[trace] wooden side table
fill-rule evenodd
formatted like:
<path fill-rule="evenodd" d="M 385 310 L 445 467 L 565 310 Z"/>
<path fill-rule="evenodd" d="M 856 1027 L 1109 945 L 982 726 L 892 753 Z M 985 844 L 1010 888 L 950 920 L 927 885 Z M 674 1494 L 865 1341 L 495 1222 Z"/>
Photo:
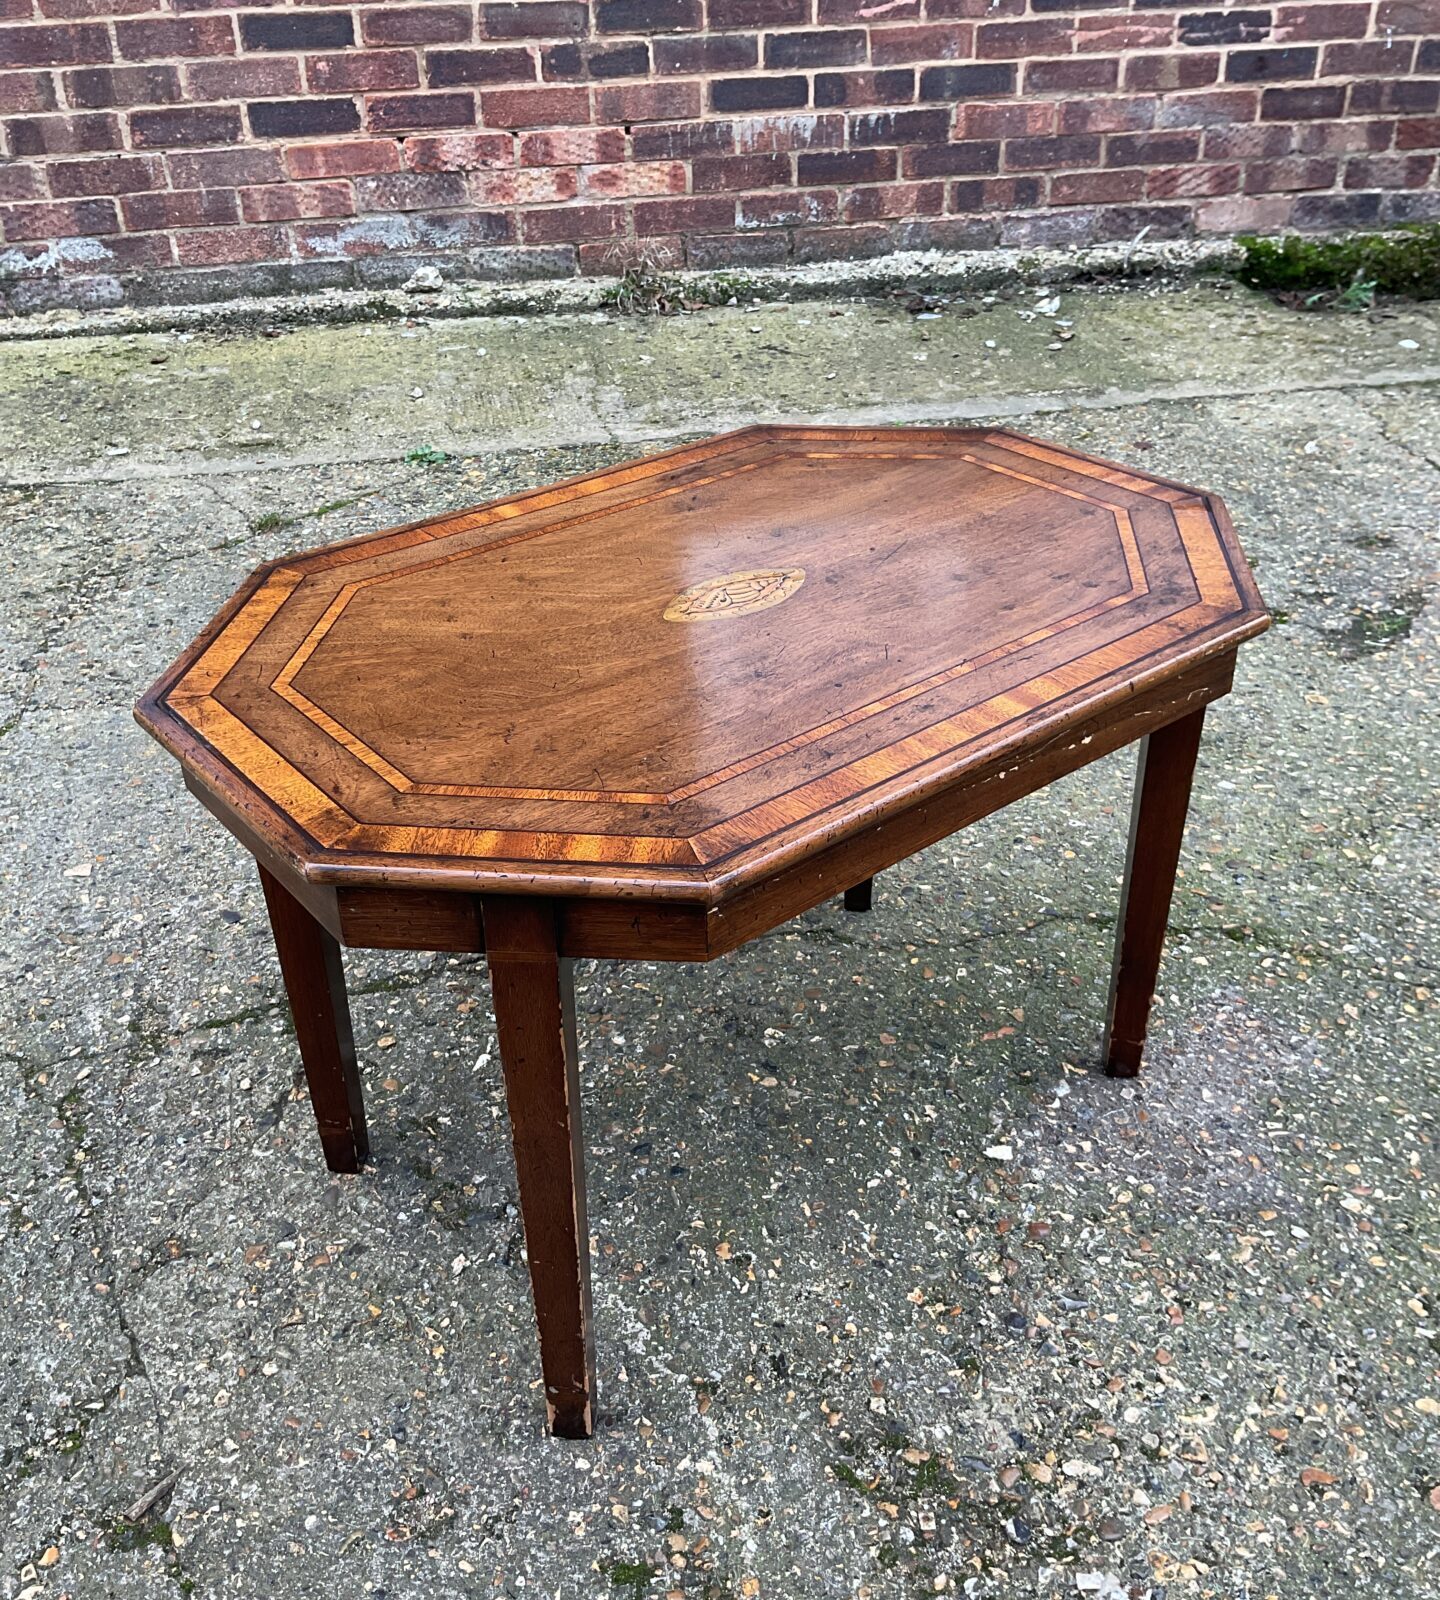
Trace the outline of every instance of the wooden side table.
<path fill-rule="evenodd" d="M 595 1386 L 571 958 L 707 961 L 842 891 L 850 910 L 868 909 L 872 874 L 1132 740 L 1142 747 L 1103 1060 L 1116 1076 L 1138 1072 L 1206 704 L 1229 691 L 1237 648 L 1269 621 L 1222 504 L 1213 496 L 1000 430 L 756 427 L 512 498 L 263 565 L 136 707 L 138 720 L 181 761 L 187 785 L 257 859 L 327 1165 L 354 1173 L 369 1154 L 340 946 L 486 953 L 492 980 L 551 1427 L 568 1438 L 591 1432 Z"/>

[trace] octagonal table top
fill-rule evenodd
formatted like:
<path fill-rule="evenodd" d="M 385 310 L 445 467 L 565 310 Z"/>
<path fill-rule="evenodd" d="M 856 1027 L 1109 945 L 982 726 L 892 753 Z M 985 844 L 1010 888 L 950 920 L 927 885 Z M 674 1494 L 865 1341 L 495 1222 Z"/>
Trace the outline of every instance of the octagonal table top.
<path fill-rule="evenodd" d="M 138 720 L 184 763 L 191 784 L 314 882 L 714 899 L 1020 751 L 1262 630 L 1269 620 L 1221 502 L 1201 492 L 998 429 L 754 427 L 500 501 L 264 564 L 136 707 Z"/>

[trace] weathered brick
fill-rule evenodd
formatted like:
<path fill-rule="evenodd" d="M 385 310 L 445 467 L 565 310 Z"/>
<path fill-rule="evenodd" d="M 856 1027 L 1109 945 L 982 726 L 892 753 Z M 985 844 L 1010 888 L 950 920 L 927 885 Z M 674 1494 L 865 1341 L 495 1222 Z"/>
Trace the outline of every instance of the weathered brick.
<path fill-rule="evenodd" d="M 1370 227 L 1379 221 L 1381 196 L 1377 193 L 1347 193 L 1330 195 L 1305 194 L 1298 198 L 1291 218 L 1293 226 L 1300 229 L 1337 229 Z"/>
<path fill-rule="evenodd" d="M 1294 202 L 1287 196 L 1269 196 L 1236 196 L 1204 202 L 1197 206 L 1195 216 L 1197 230 L 1203 233 L 1226 233 L 1247 232 L 1270 233 L 1282 231 L 1288 225 Z"/>
<path fill-rule="evenodd" d="M 8 120 L 4 128 L 11 157 L 38 157 L 121 148 L 123 140 L 118 120 L 114 116 L 102 114 L 56 115 L 16 118 Z"/>
<path fill-rule="evenodd" d="M 432 87 L 441 88 L 459 85 L 534 82 L 537 74 L 535 57 L 524 47 L 495 47 L 463 50 L 429 50 L 426 56 L 427 80 Z"/>
<path fill-rule="evenodd" d="M 571 165 L 618 162 L 625 158 L 625 135 L 623 130 L 610 128 L 579 128 L 527 134 L 520 141 L 519 158 L 524 166 Z M 636 159 L 649 159 L 652 153 L 658 155 L 663 152 L 641 150 L 641 137 L 649 135 L 653 141 L 668 131 L 662 128 L 636 130 Z"/>
<path fill-rule="evenodd" d="M 277 227 L 231 227 L 178 233 L 175 242 L 178 259 L 185 265 L 226 265 L 287 259 L 289 255 L 288 243 L 284 230 Z"/>
<path fill-rule="evenodd" d="M 735 201 L 720 197 L 694 197 L 683 199 L 638 200 L 634 206 L 634 226 L 637 236 L 650 236 L 697 231 L 715 232 L 734 226 Z"/>
<path fill-rule="evenodd" d="M 418 68 L 414 54 L 408 51 L 357 51 L 309 57 L 305 63 L 307 83 L 311 91 L 321 94 L 344 94 L 368 91 L 418 88 L 419 84 Z"/>
<path fill-rule="evenodd" d="M 56 198 L 72 198 L 121 194 L 164 187 L 166 183 L 164 163 L 160 158 L 110 155 L 78 161 L 53 162 L 48 169 L 49 192 Z"/>
<path fill-rule="evenodd" d="M 914 101 L 916 88 L 916 73 L 910 66 L 872 71 L 818 73 L 814 79 L 813 98 L 816 107 L 895 105 Z"/>
<path fill-rule="evenodd" d="M 127 230 L 139 232 L 214 226 L 238 222 L 240 214 L 236 193 L 230 190 L 202 190 L 172 191 L 125 195 L 121 201 L 122 219 Z"/>
<path fill-rule="evenodd" d="M 642 239 L 613 238 L 582 243 L 578 246 L 579 270 L 585 275 L 615 275 L 635 266 L 649 273 L 678 270 L 685 265 L 684 241 L 678 236 L 659 236 Z"/>
<path fill-rule="evenodd" d="M 1049 197 L 1051 204 L 1065 206 L 1123 202 L 1141 199 L 1144 193 L 1145 174 L 1138 170 L 1092 170 L 1083 172 L 1055 174 L 1050 181 Z"/>
<path fill-rule="evenodd" d="M 1284 47 L 1268 49 L 1231 51 L 1227 57 L 1225 76 L 1230 82 L 1247 82 L 1314 78 L 1318 63 L 1318 51 L 1312 47 Z"/>
<path fill-rule="evenodd" d="M 1110 90 L 1114 88 L 1119 79 L 1120 63 L 1118 59 L 1094 58 L 1028 62 L 1024 66 L 1024 93 L 1061 93 Z M 1159 87 L 1140 83 L 1126 83 L 1129 88 Z"/>
<path fill-rule="evenodd" d="M 1349 155 L 1388 150 L 1393 142 L 1395 124 L 1387 120 L 1348 120 L 1342 121 L 1325 121 L 1296 124 L 1290 131 L 1294 153 Z"/>
<path fill-rule="evenodd" d="M 633 131 L 632 148 L 636 159 L 684 159 L 701 154 L 720 154 L 733 152 L 735 148 L 733 126 L 729 121 L 711 120 L 691 123 L 637 126 Z"/>
<path fill-rule="evenodd" d="M 521 219 L 521 234 L 526 241 L 535 243 L 568 242 L 614 236 L 625 232 L 628 214 L 625 205 L 565 205 L 525 212 Z"/>
<path fill-rule="evenodd" d="M 753 33 L 657 36 L 650 45 L 655 71 L 665 75 L 688 74 L 717 74 L 741 72 L 757 67 L 759 56 L 759 39 Z"/>
<path fill-rule="evenodd" d="M 845 117 L 831 113 L 821 115 L 798 113 L 735 119 L 733 123 L 734 148 L 741 154 L 841 148 L 845 139 Z"/>
<path fill-rule="evenodd" d="M 864 29 L 821 29 L 789 32 L 773 33 L 766 36 L 764 48 L 764 63 L 767 69 L 788 70 L 828 66 L 854 65 L 866 61 L 868 38 Z"/>
<path fill-rule="evenodd" d="M 1064 102 L 1058 109 L 1057 130 L 1061 134 L 1080 133 L 1112 133 L 1144 130 L 1153 126 L 1160 102 L 1153 98 L 1132 98 L 1117 96 L 1102 99 Z"/>
<path fill-rule="evenodd" d="M 602 41 L 572 42 L 544 46 L 540 58 L 541 76 L 547 81 L 584 79 L 605 80 L 624 77 L 647 77 L 650 72 L 650 47 L 648 41 L 637 40 L 611 43 Z"/>
<path fill-rule="evenodd" d="M 0 26 L 0 63 L 8 68 L 34 66 L 62 66 L 107 62 L 112 59 L 110 33 L 104 25 L 88 23 L 57 25 L 30 25 Z"/>
<path fill-rule="evenodd" d="M 974 28 L 966 24 L 945 23 L 937 25 L 875 28 L 871 32 L 871 62 L 878 67 L 909 63 L 938 62 L 970 59 L 974 50 Z"/>
<path fill-rule="evenodd" d="M 860 222 L 936 214 L 944 209 L 944 184 L 939 180 L 926 183 L 888 183 L 862 186 L 847 192 L 842 200 L 841 215 L 846 222 Z"/>
<path fill-rule="evenodd" d="M 419 211 L 464 206 L 469 196 L 465 175 L 461 173 L 400 171 L 395 173 L 358 177 L 353 181 L 358 208 L 362 211 Z"/>
<path fill-rule="evenodd" d="M 988 64 L 968 64 L 930 67 L 921 71 L 919 83 L 919 100 L 963 100 L 985 96 L 1006 95 L 1014 92 L 1018 70 L 1012 65 Z"/>
<path fill-rule="evenodd" d="M 947 204 L 950 211 L 961 212 L 1023 209 L 1039 204 L 1043 194 L 1043 180 L 1030 176 L 1009 176 L 963 180 L 949 185 Z"/>
<path fill-rule="evenodd" d="M 366 44 L 378 46 L 452 44 L 469 42 L 473 31 L 473 11 L 471 7 L 459 5 L 399 5 L 385 4 L 361 11 L 361 36 Z"/>
<path fill-rule="evenodd" d="M 1289 128 L 1271 125 L 1254 125 L 1212 128 L 1202 134 L 1202 156 L 1205 161 L 1245 161 L 1276 158 L 1290 154 L 1294 143 L 1293 133 Z"/>
<path fill-rule="evenodd" d="M 1074 48 L 1073 32 L 1061 22 L 1044 21 L 984 23 L 976 29 L 975 54 L 980 59 L 1010 59 L 1069 54 Z"/>
<path fill-rule="evenodd" d="M 849 120 L 849 141 L 852 146 L 889 145 L 920 143 L 943 143 L 948 139 L 952 115 L 948 108 L 929 108 L 898 111 L 881 111 L 852 115 Z"/>
<path fill-rule="evenodd" d="M 1350 85 L 1346 109 L 1351 116 L 1395 113 L 1400 114 L 1424 114 L 1435 111 L 1440 104 L 1440 82 L 1429 79 L 1402 79 L 1384 81 L 1372 80 L 1355 82 Z"/>
<path fill-rule="evenodd" d="M 893 247 L 893 240 L 888 225 L 873 223 L 843 226 L 797 229 L 793 239 L 793 256 L 798 263 L 805 263 L 844 259 L 864 259 L 888 253 Z"/>
<path fill-rule="evenodd" d="M 508 133 L 452 133 L 448 134 L 415 136 L 404 140 L 404 162 L 412 171 L 462 171 L 511 166 L 514 161 L 514 142 Z"/>
<path fill-rule="evenodd" d="M 1153 16 L 1144 18 L 1134 15 L 1123 19 L 1107 16 L 1082 16 L 1077 18 L 1074 46 L 1077 52 L 1113 52 L 1171 48 L 1173 43 L 1174 19 Z"/>
<path fill-rule="evenodd" d="M 1339 166 L 1333 158 L 1293 156 L 1266 162 L 1253 162 L 1246 166 L 1243 178 L 1243 189 L 1249 193 L 1333 188 Z"/>
<path fill-rule="evenodd" d="M 1131 240 L 1142 234 L 1157 240 L 1187 237 L 1192 232 L 1190 208 L 1182 205 L 1168 206 L 1146 204 L 1142 205 L 1108 206 L 1100 208 L 1096 216 L 1096 241 Z"/>
<path fill-rule="evenodd" d="M 1229 9 L 1182 13 L 1179 18 L 1177 36 L 1180 44 L 1190 46 L 1212 46 L 1263 42 L 1271 35 L 1272 15 L 1270 10 L 1243 10 Z"/>
<path fill-rule="evenodd" d="M 43 200 L 46 196 L 46 188 L 42 177 L 43 169 L 38 165 L 11 162 L 0 163 L 0 202 L 8 203 L 20 201 Z"/>
<path fill-rule="evenodd" d="M 999 169 L 1001 146 L 999 140 L 966 140 L 946 145 L 909 148 L 902 152 L 902 172 L 906 178 L 924 178 L 996 173 Z"/>
<path fill-rule="evenodd" d="M 804 153 L 797 156 L 797 180 L 802 184 L 849 184 L 887 181 L 896 177 L 898 168 L 896 150 L 875 149 Z"/>
<path fill-rule="evenodd" d="M 176 67 L 168 65 L 84 68 L 64 72 L 63 77 L 67 102 L 76 109 L 92 109 L 173 103 L 182 97 L 180 74 Z"/>
<path fill-rule="evenodd" d="M 1032 170 L 1097 165 L 1101 156 L 1101 140 L 1093 136 L 1061 136 L 1009 139 L 1004 144 L 1004 161 L 1007 168 L 1015 170 Z"/>
<path fill-rule="evenodd" d="M 1340 84 L 1299 88 L 1268 87 L 1264 90 L 1259 117 L 1264 121 L 1291 121 L 1338 117 L 1343 114 L 1346 98 L 1346 88 Z"/>
<path fill-rule="evenodd" d="M 1347 160 L 1344 167 L 1343 184 L 1346 189 L 1370 189 L 1389 190 L 1426 187 L 1436 173 L 1437 156 L 1427 153 L 1356 155 Z"/>
<path fill-rule="evenodd" d="M 473 173 L 469 179 L 471 192 L 477 203 L 505 207 L 529 206 L 559 203 L 574 199 L 579 192 L 580 182 L 579 169 L 572 167 L 533 167 Z"/>
<path fill-rule="evenodd" d="M 406 132 L 435 128 L 471 126 L 476 120 L 474 96 L 470 91 L 452 91 L 427 94 L 376 95 L 366 101 L 366 123 L 371 132 Z"/>
<path fill-rule="evenodd" d="M 728 268 L 749 268 L 781 264 L 789 257 L 789 238 L 781 232 L 739 234 L 698 234 L 686 238 L 686 261 L 695 270 L 720 270 Z"/>
<path fill-rule="evenodd" d="M 962 139 L 989 139 L 1028 135 L 1044 135 L 1056 132 L 1061 107 L 1051 101 L 1033 102 L 997 102 L 962 105 L 957 111 L 956 137 Z"/>
<path fill-rule="evenodd" d="M 239 20 L 241 42 L 246 50 L 308 51 L 333 49 L 355 43 L 353 19 L 349 11 L 312 9 L 242 14 Z"/>
<path fill-rule="evenodd" d="M 240 114 L 235 107 L 182 105 L 163 109 L 131 111 L 128 118 L 131 141 L 134 146 L 149 148 L 238 142 L 243 136 Z"/>
<path fill-rule="evenodd" d="M 1376 9 L 1374 26 L 1381 34 L 1388 30 L 1398 34 L 1426 35 L 1440 33 L 1440 0 L 1381 0 Z"/>
<path fill-rule="evenodd" d="M 353 100 L 346 98 L 323 98 L 309 97 L 305 99 L 251 102 L 248 107 L 249 123 L 253 135 L 258 138 L 282 138 L 352 132 L 360 127 L 360 114 Z"/>
<path fill-rule="evenodd" d="M 953 217 L 907 217 L 896 220 L 889 225 L 891 248 L 899 250 L 935 250 L 968 251 L 993 249 L 999 242 L 999 225 L 993 218 Z"/>
<path fill-rule="evenodd" d="M 472 212 L 442 212 L 375 215 L 340 221 L 301 223 L 291 227 L 296 251 L 302 259 L 355 260 L 378 257 L 396 257 L 407 251 L 455 251 L 509 243 L 515 234 L 512 219 L 500 213 Z M 390 269 L 402 278 L 410 270 L 401 262 L 392 262 Z M 387 274 L 382 271 L 380 281 L 387 281 Z"/>
<path fill-rule="evenodd" d="M 809 91 L 808 81 L 804 76 L 789 75 L 768 77 L 758 76 L 714 79 L 710 85 L 711 108 L 718 112 L 735 112 L 800 107 L 807 104 Z"/>
<path fill-rule="evenodd" d="M 1370 5 L 1363 3 L 1310 3 L 1282 5 L 1276 10 L 1274 36 L 1277 42 L 1364 38 L 1368 30 L 1370 17 Z"/>
<path fill-rule="evenodd" d="M 1188 199 L 1220 196 L 1236 192 L 1240 188 L 1241 166 L 1233 164 L 1224 164 L 1153 168 L 1144 174 L 1146 197 L 1154 199 Z"/>
<path fill-rule="evenodd" d="M 285 170 L 292 179 L 342 178 L 398 171 L 401 165 L 399 148 L 392 140 L 355 140 L 287 146 L 284 153 Z M 407 151 L 415 141 L 406 141 Z"/>
<path fill-rule="evenodd" d="M 583 88 L 546 88 L 484 90 L 481 99 L 484 123 L 488 126 L 518 129 L 569 124 L 583 124 L 591 120 L 590 90 Z"/>
<path fill-rule="evenodd" d="M 687 173 L 684 164 L 675 162 L 631 163 L 583 167 L 580 173 L 580 192 L 587 196 L 610 199 L 643 196 L 674 195 L 686 193 Z"/>
<path fill-rule="evenodd" d="M 921 11 L 920 0 L 878 0 L 842 0 L 817 0 L 816 20 L 823 24 L 867 22 L 881 18 L 888 22 L 919 18 Z"/>
<path fill-rule="evenodd" d="M 698 83 L 675 81 L 644 84 L 603 86 L 596 89 L 594 103 L 597 120 L 607 123 L 666 122 L 699 116 L 701 111 L 701 95 Z"/>
<path fill-rule="evenodd" d="M 1105 164 L 1112 167 L 1138 165 L 1171 165 L 1199 160 L 1202 135 L 1197 131 L 1166 131 L 1131 134 L 1116 134 L 1107 139 L 1105 149 Z"/>
<path fill-rule="evenodd" d="M 353 215 L 355 207 L 352 185 L 343 179 L 312 182 L 295 182 L 246 188 L 239 192 L 242 215 L 246 223 L 275 223 L 314 218 Z"/>
<path fill-rule="evenodd" d="M 0 114 L 32 113 L 53 110 L 58 102 L 51 73 L 39 71 L 18 71 L 14 72 L 0 72 Z"/>
<path fill-rule="evenodd" d="M 1201 88 L 1218 82 L 1223 59 L 1220 53 L 1197 53 L 1133 56 L 1124 63 L 1124 86 L 1127 91 L 1169 91 Z"/>
<path fill-rule="evenodd" d="M 779 27 L 808 23 L 811 19 L 811 0 L 708 0 L 708 26 L 714 30 L 733 28 Z"/>
<path fill-rule="evenodd" d="M 216 187 L 224 188 L 245 184 L 265 184 L 283 181 L 286 175 L 279 153 L 271 149 L 249 148 L 239 149 L 168 153 L 165 159 L 172 187 L 178 189 Z"/>
<path fill-rule="evenodd" d="M 120 58 L 131 61 L 166 60 L 179 58 L 225 56 L 235 54 L 236 46 L 233 26 L 228 14 L 178 18 L 149 18 L 141 20 L 117 22 L 115 26 L 116 39 Z"/>
<path fill-rule="evenodd" d="M 698 157 L 690 164 L 694 190 L 698 193 L 733 192 L 788 185 L 791 179 L 791 164 L 788 156 L 781 154 L 754 154 L 742 156 L 720 156 Z"/>
<path fill-rule="evenodd" d="M 701 0 L 596 0 L 594 8 L 596 30 L 601 33 L 647 33 L 696 31 L 704 25 Z M 712 19 L 712 25 L 722 27 L 731 25 L 722 20 Z"/>
<path fill-rule="evenodd" d="M 1440 117 L 1403 119 L 1397 123 L 1395 133 L 1395 148 L 1403 151 L 1433 149 L 1440 148 Z"/>
<path fill-rule="evenodd" d="M 299 62 L 293 58 L 278 56 L 261 56 L 247 59 L 223 59 L 188 63 L 185 69 L 185 83 L 189 98 L 205 100 L 244 99 L 299 95 L 303 89 Z"/>
<path fill-rule="evenodd" d="M 1251 122 L 1258 116 L 1259 96 L 1253 89 L 1231 89 L 1199 93 L 1167 96 L 1161 102 L 1157 110 L 1156 125 L 1163 128 L 1204 128 Z"/>
<path fill-rule="evenodd" d="M 1410 72 L 1412 57 L 1416 49 L 1416 41 L 1387 38 L 1358 43 L 1337 43 L 1327 45 L 1323 50 L 1320 71 L 1322 77 L 1384 76 Z M 1440 70 L 1440 40 L 1425 42 L 1437 45 L 1436 70 Z"/>
<path fill-rule="evenodd" d="M 800 190 L 791 189 L 741 197 L 735 209 L 735 225 L 742 229 L 761 229 L 812 225 L 840 220 L 840 196 L 834 189 Z"/>
<path fill-rule="evenodd" d="M 46 203 L 22 203 L 4 208 L 2 217 L 4 236 L 7 241 L 102 235 L 120 232 L 120 226 L 115 204 L 112 199 L 81 199 Z"/>
<path fill-rule="evenodd" d="M 584 35 L 589 25 L 588 6 L 575 0 L 522 0 L 522 3 L 482 3 L 479 8 L 480 36 L 493 39 L 550 38 Z"/>

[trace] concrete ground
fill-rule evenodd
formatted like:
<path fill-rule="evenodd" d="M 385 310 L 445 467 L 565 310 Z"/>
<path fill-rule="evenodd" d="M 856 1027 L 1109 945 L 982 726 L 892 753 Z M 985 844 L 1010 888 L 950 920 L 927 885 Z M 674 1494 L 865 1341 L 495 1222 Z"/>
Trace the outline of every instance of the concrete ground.
<path fill-rule="evenodd" d="M 669 319 L 562 318 L 11 342 L 0 357 L 3 601 L 0 1014 L 0 1591 L 3 1597 L 709 1597 L 1430 1595 L 1440 1557 L 1437 905 L 1440 312 L 1309 317 L 1222 284 L 1165 292 L 1066 291 L 1053 315 L 1031 316 L 1037 292 L 915 315 L 903 300 L 715 310 Z M 1146 1078 L 1123 1086 L 1094 1071 L 1132 762 L 1113 757 L 884 876 L 868 919 L 828 906 L 710 968 L 593 965 L 578 973 L 601 1389 L 600 1429 L 585 1445 L 548 1440 L 483 963 L 360 953 L 348 960 L 377 1164 L 357 1180 L 327 1176 L 304 1098 L 253 868 L 129 719 L 131 701 L 257 561 L 627 457 L 651 442 L 775 416 L 884 421 L 992 417 L 1224 493 L 1279 623 L 1243 655 L 1235 694 L 1212 711 Z"/>

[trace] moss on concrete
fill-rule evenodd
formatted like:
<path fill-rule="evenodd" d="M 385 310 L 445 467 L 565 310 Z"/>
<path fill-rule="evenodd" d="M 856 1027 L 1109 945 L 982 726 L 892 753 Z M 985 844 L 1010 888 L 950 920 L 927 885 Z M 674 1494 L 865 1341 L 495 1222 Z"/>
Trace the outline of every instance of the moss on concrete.
<path fill-rule="evenodd" d="M 1364 309 L 1374 294 L 1394 294 L 1416 299 L 1440 299 L 1440 224 L 1415 224 L 1389 232 L 1354 234 L 1338 238 L 1319 238 L 1291 235 L 1275 238 L 1241 236 L 1240 243 L 1246 255 L 1237 275 L 1246 285 L 1280 294 L 1313 296 L 1302 303 L 1322 308 L 1335 302 L 1332 295 L 1349 296 L 1357 303 L 1345 309 Z M 1355 292 L 1361 286 L 1368 286 L 1369 294 Z"/>

